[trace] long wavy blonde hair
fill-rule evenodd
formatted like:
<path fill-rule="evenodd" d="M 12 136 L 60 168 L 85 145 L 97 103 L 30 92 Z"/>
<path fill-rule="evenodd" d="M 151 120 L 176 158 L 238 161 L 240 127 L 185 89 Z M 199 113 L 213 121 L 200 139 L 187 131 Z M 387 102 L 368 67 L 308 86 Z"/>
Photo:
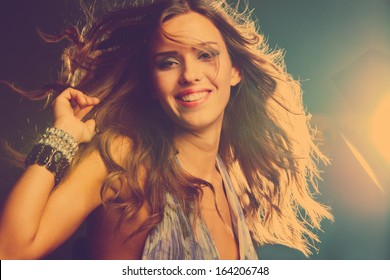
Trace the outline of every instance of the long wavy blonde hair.
<path fill-rule="evenodd" d="M 223 0 L 157 0 L 148 4 L 135 2 L 116 9 L 97 17 L 84 6 L 88 21 L 81 31 L 75 27 L 68 27 L 61 36 L 52 37 L 45 35 L 46 40 L 54 42 L 66 38 L 72 43 L 63 53 L 64 68 L 58 83 L 29 95 L 30 99 L 39 99 L 68 86 L 75 87 L 90 95 L 98 97 L 103 101 L 90 114 L 95 117 L 99 131 L 91 143 L 82 145 L 75 164 L 94 149 L 98 149 L 110 173 L 102 186 L 101 194 L 104 205 L 121 209 L 122 215 L 119 224 L 134 217 L 146 201 L 150 210 L 150 218 L 136 231 L 128 234 L 130 239 L 139 232 L 153 228 L 161 221 L 165 202 L 165 192 L 171 192 L 187 211 L 199 211 L 199 203 L 203 187 L 214 188 L 211 184 L 183 172 L 175 159 L 176 151 L 172 141 L 172 123 L 156 100 L 151 98 L 152 91 L 147 60 L 149 47 L 148 42 L 153 33 L 166 19 L 192 11 L 209 18 L 221 32 L 233 63 L 240 71 L 242 79 L 239 85 L 232 88 L 231 97 L 225 112 L 219 152 L 235 185 L 253 240 L 258 244 L 282 244 L 298 250 L 308 255 L 318 239 L 316 233 L 323 218 L 333 219 L 328 208 L 315 200 L 318 193 L 317 182 L 319 178 L 318 161 L 327 161 L 314 142 L 315 132 L 310 128 L 309 117 L 303 106 L 301 86 L 286 72 L 282 50 L 270 50 L 247 11 L 239 12 L 238 3 L 234 8 Z M 111 143 L 121 135 L 131 139 L 132 147 L 124 166 L 114 161 L 111 152 Z M 118 194 L 115 199 L 108 199 L 108 194 L 111 190 Z M 125 198 L 118 196 L 124 188 L 128 194 Z M 146 175 L 143 181 L 139 180 L 141 173 Z"/>

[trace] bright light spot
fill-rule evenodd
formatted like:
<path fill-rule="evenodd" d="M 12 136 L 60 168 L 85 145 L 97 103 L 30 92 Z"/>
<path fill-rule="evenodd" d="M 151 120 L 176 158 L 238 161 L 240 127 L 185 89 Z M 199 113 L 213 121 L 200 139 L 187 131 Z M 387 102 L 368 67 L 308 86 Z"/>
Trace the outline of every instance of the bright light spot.
<path fill-rule="evenodd" d="M 384 193 L 384 190 L 377 177 L 375 173 L 367 161 L 364 157 L 352 143 L 340 132 L 340 134 L 342 138 L 345 142 L 358 161 L 369 176 L 374 182 L 379 189 Z"/>
<path fill-rule="evenodd" d="M 370 130 L 369 135 L 371 142 L 372 140 L 373 145 L 382 156 L 390 163 L 390 95 L 386 95 L 381 101 L 376 108 L 373 115 L 370 120 Z"/>

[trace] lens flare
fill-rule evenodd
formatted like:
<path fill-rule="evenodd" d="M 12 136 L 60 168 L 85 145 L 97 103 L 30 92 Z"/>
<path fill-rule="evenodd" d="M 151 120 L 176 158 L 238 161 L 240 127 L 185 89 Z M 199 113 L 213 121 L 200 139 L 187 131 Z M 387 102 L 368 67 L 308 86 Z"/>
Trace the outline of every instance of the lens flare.
<path fill-rule="evenodd" d="M 375 148 L 380 154 L 382 156 L 390 163 L 390 95 L 386 95 L 377 106 L 370 120 L 370 124 L 369 133 L 370 140 Z"/>
<path fill-rule="evenodd" d="M 381 192 L 384 193 L 384 189 L 374 171 L 371 167 L 367 160 L 365 158 L 353 144 L 348 140 L 346 136 L 344 136 L 340 131 L 340 134 L 342 138 L 350 150 L 358 161 Z"/>

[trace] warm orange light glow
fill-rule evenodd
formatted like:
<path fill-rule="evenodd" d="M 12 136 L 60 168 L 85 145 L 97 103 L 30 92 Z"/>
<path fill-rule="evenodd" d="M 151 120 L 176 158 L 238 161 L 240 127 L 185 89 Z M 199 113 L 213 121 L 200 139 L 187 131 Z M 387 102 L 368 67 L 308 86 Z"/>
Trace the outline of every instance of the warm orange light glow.
<path fill-rule="evenodd" d="M 369 135 L 371 142 L 372 140 L 373 145 L 382 156 L 390 163 L 390 95 L 386 95 L 381 101 L 376 108 L 373 115 L 370 120 L 370 130 Z"/>
<path fill-rule="evenodd" d="M 384 190 L 377 177 L 375 173 L 367 161 L 364 157 L 354 145 L 341 133 L 340 134 L 342 138 L 345 142 L 355 157 L 369 176 L 374 182 L 379 189 L 384 193 Z"/>

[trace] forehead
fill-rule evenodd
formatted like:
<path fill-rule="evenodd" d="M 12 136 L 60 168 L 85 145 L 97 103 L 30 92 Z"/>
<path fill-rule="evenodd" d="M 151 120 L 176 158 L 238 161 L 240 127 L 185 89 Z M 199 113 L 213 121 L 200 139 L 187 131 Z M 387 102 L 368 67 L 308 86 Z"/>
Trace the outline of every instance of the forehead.
<path fill-rule="evenodd" d="M 224 41 L 220 32 L 211 20 L 200 14 L 193 12 L 178 15 L 164 22 L 162 26 L 163 30 L 167 33 L 169 37 L 181 41 L 187 42 L 190 44 L 198 44 L 204 42 L 215 42 L 221 45 L 224 45 Z M 164 36 L 159 29 L 153 37 L 151 49 L 158 50 L 178 44 Z"/>

